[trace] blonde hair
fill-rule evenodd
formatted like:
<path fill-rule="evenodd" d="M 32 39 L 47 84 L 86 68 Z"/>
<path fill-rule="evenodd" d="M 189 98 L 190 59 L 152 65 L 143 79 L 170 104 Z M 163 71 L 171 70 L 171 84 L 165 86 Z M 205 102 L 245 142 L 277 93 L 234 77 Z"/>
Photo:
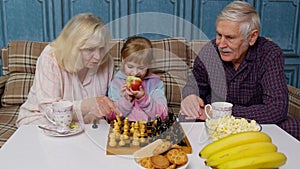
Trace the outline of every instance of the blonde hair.
<path fill-rule="evenodd" d="M 129 38 L 128 39 L 125 43 L 121 50 L 121 57 L 122 61 L 127 62 L 132 62 L 150 66 L 153 58 L 153 54 L 151 41 L 146 38 L 138 36 L 134 36 Z M 123 69 L 123 66 L 120 68 Z"/>
<path fill-rule="evenodd" d="M 55 49 L 55 56 L 59 66 L 67 71 L 72 73 L 78 71 L 83 68 L 83 65 L 81 55 L 81 50 L 86 49 L 92 48 L 101 47 L 107 48 L 110 37 L 109 32 L 105 25 L 104 21 L 100 18 L 92 14 L 88 13 L 83 13 L 75 16 L 67 23 L 63 29 L 60 34 L 51 44 Z M 102 59 L 101 64 L 107 61 L 108 54 Z"/>
<path fill-rule="evenodd" d="M 229 20 L 235 22 L 241 22 L 242 24 L 239 31 L 245 38 L 246 39 L 252 30 L 257 29 L 259 33 L 260 29 L 260 19 L 257 12 L 254 7 L 249 4 L 249 3 L 241 1 L 234 1 L 227 5 L 221 12 L 217 17 L 216 23 L 222 20 Z"/>

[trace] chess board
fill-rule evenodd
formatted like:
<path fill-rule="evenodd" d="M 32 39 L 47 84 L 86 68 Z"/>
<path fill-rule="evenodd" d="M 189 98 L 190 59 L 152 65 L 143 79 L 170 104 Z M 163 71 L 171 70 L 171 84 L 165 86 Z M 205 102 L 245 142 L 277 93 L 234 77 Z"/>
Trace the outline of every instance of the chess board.
<path fill-rule="evenodd" d="M 129 155 L 153 142 L 158 139 L 167 140 L 174 144 L 180 145 L 184 151 L 188 154 L 192 154 L 192 148 L 190 143 L 181 125 L 178 121 L 168 122 L 161 122 L 161 124 L 157 124 L 156 121 L 152 122 L 129 122 L 130 126 L 126 125 L 128 129 L 127 134 L 128 138 L 123 137 L 125 123 L 129 123 L 124 121 L 120 121 L 116 128 L 116 121 L 111 122 L 110 125 L 111 125 L 108 137 L 106 152 L 107 155 Z M 139 132 L 134 132 L 134 125 L 140 130 Z M 145 132 L 141 132 L 143 127 Z M 138 133 L 136 135 L 133 133 Z M 117 128 L 117 131 L 114 129 Z M 144 125 L 144 127 L 141 126 Z"/>

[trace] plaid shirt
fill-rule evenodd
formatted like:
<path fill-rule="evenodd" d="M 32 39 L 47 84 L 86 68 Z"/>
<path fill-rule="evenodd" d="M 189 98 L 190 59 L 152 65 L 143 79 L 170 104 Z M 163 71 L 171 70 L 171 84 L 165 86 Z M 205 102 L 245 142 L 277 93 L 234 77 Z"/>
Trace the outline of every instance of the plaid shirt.
<path fill-rule="evenodd" d="M 195 60 L 192 74 L 183 90 L 183 97 L 193 94 L 199 95 L 204 100 L 205 104 L 217 101 L 226 101 L 234 104 L 233 109 L 233 115 L 239 117 L 244 117 L 250 119 L 254 119 L 260 123 L 272 123 L 277 124 L 300 140 L 300 120 L 296 119 L 291 119 L 287 117 L 288 105 L 288 91 L 284 71 L 284 57 L 281 49 L 273 42 L 261 37 L 259 37 L 255 44 L 249 48 L 245 57 L 236 71 L 233 65 L 231 62 L 225 62 L 221 61 L 220 56 L 217 50 L 217 46 L 214 40 L 204 46 L 199 53 L 197 58 Z"/>
<path fill-rule="evenodd" d="M 254 46 L 250 47 L 244 59 L 236 71 L 231 62 L 222 62 L 220 59 L 219 53 L 217 53 L 217 47 L 214 40 L 213 42 L 208 44 L 200 51 L 198 56 L 195 60 L 194 67 L 192 72 L 197 82 L 187 83 L 183 91 L 183 95 L 186 96 L 192 93 L 196 94 L 198 92 L 199 96 L 203 99 L 206 104 L 216 101 L 226 101 L 234 104 L 233 111 L 233 115 L 257 120 L 260 123 L 278 123 L 286 118 L 287 114 L 288 100 L 288 92 L 284 72 L 284 59 L 282 51 L 275 43 L 264 38 L 259 38 Z M 195 92 L 195 87 L 192 86 L 198 86 L 199 91 Z"/>

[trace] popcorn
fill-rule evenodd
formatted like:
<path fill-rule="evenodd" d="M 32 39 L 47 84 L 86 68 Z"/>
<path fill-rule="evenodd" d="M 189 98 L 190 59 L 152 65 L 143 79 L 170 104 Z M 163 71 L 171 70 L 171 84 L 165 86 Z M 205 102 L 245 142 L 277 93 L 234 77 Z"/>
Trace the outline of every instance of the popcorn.
<path fill-rule="evenodd" d="M 205 123 L 206 125 L 207 131 L 213 141 L 215 141 L 219 139 L 228 135 L 237 133 L 241 132 L 250 131 L 259 131 L 261 130 L 261 126 L 254 120 L 248 120 L 244 118 L 237 118 L 233 116 L 225 116 L 220 118 L 214 119 L 207 119 Z"/>

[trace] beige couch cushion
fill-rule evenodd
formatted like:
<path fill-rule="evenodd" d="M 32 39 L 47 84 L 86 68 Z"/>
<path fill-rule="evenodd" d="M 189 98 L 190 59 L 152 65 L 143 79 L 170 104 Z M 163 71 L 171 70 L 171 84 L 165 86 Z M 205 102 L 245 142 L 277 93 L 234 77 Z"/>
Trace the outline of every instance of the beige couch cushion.
<path fill-rule="evenodd" d="M 2 72 L 3 76 L 8 74 L 8 62 L 7 64 L 8 60 L 8 49 L 6 48 L 2 48 L 1 51 L 2 65 Z"/>
<path fill-rule="evenodd" d="M 190 69 L 194 68 L 193 67 L 194 61 L 200 51 L 203 46 L 209 42 L 208 40 L 191 40 L 193 41 L 189 42 L 188 55 L 190 58 L 189 57 L 189 62 L 187 62 L 189 66 Z"/>
<path fill-rule="evenodd" d="M 25 73 L 12 73 L 9 77 L 6 83 L 6 85 L 3 96 L 2 97 L 2 104 L 5 108 L 5 106 L 14 105 L 18 105 L 22 104 L 26 101 L 27 97 L 28 94 L 33 83 L 34 75 L 35 74 Z"/>
<path fill-rule="evenodd" d="M 3 59 L 3 67 L 6 72 L 4 73 L 9 75 L 5 88 L 4 93 L 1 100 L 2 106 L 19 105 L 25 102 L 31 86 L 33 81 L 37 59 L 43 49 L 48 43 L 44 42 L 37 42 L 15 41 L 11 41 L 8 46 L 8 55 L 4 54 Z M 2 52 L 3 53 L 6 51 Z"/>

